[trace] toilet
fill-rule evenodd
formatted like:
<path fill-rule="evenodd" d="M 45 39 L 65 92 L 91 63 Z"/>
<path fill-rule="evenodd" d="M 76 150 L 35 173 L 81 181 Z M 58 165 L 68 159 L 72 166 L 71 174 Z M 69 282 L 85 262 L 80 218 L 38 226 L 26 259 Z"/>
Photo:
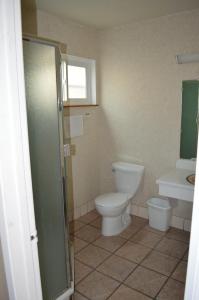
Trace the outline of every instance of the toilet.
<path fill-rule="evenodd" d="M 135 195 L 139 187 L 144 171 L 144 166 L 139 165 L 130 163 L 122 162 L 114 162 L 112 165 L 112 171 L 114 176 L 117 192 L 113 193 L 109 193 L 98 196 L 95 200 L 96 209 L 102 217 L 102 235 L 107 236 L 111 236 L 116 235 L 120 233 L 129 225 L 131 221 L 130 212 L 130 202 Z"/>

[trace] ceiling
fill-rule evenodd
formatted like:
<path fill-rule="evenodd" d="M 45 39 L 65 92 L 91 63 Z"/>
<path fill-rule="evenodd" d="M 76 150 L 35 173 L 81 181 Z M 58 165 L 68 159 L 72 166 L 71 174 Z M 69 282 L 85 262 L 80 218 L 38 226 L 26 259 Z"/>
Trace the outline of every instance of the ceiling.
<path fill-rule="evenodd" d="M 189 10 L 193 10 L 199 8 L 199 0 L 55 0 L 36 0 L 37 8 L 56 15 L 66 18 L 84 25 L 92 26 L 101 29 L 126 24 L 135 21 L 139 21 L 177 13 Z"/>

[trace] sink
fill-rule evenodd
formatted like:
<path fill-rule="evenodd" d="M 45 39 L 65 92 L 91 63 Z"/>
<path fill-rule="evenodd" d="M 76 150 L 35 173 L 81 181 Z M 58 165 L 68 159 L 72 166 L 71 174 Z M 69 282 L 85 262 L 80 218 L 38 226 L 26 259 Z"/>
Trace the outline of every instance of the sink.
<path fill-rule="evenodd" d="M 193 177 L 195 170 L 195 161 L 179 159 L 176 163 L 176 167 L 166 174 L 157 179 L 156 182 L 159 186 L 159 193 L 160 195 L 186 201 L 193 202 L 194 189 L 194 185 L 189 182 L 187 178 Z"/>
<path fill-rule="evenodd" d="M 195 185 L 195 174 L 190 174 L 192 175 L 187 176 L 186 180 L 190 183 L 190 184 Z"/>

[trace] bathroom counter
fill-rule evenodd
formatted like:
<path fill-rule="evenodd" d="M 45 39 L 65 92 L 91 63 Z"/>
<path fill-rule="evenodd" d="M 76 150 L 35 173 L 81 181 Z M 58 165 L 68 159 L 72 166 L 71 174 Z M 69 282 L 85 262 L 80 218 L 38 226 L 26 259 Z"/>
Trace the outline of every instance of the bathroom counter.
<path fill-rule="evenodd" d="M 194 185 L 190 184 L 186 179 L 189 175 L 193 174 L 196 172 L 194 170 L 186 169 L 177 168 L 173 169 L 168 173 L 162 176 L 158 179 L 157 178 L 156 182 L 159 186 L 159 193 L 160 195 L 187 201 L 191 202 L 193 201 L 194 189 Z"/>

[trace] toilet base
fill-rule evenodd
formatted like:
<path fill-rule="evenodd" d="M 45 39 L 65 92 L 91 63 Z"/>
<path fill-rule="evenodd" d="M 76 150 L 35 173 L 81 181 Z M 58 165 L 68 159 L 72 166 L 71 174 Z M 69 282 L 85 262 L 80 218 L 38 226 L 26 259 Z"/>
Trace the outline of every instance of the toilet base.
<path fill-rule="evenodd" d="M 102 235 L 105 236 L 112 236 L 120 234 L 123 230 L 127 228 L 131 222 L 131 218 L 129 214 L 126 211 L 125 213 L 119 216 L 115 217 L 103 217 L 102 220 Z"/>

